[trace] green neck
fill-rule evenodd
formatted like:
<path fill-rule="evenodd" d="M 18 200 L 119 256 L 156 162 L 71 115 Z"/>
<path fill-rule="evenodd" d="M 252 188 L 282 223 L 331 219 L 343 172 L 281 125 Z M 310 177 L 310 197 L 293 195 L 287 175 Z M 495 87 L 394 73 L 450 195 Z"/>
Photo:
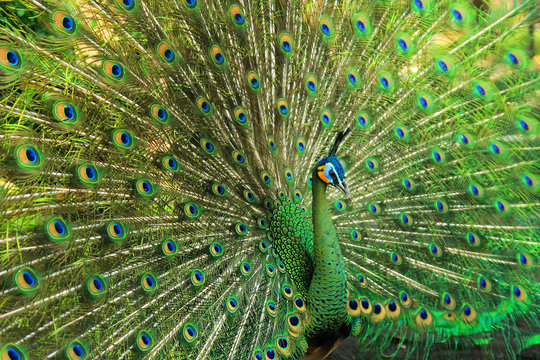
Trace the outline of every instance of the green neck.
<path fill-rule="evenodd" d="M 345 268 L 336 232 L 330 214 L 326 197 L 327 184 L 322 181 L 314 170 L 313 174 L 312 201 L 312 214 L 314 230 L 313 249 L 314 271 L 308 294 L 309 311 L 311 319 L 311 323 L 308 328 L 308 336 L 318 336 L 337 332 L 345 322 L 346 318 L 347 284 Z"/>

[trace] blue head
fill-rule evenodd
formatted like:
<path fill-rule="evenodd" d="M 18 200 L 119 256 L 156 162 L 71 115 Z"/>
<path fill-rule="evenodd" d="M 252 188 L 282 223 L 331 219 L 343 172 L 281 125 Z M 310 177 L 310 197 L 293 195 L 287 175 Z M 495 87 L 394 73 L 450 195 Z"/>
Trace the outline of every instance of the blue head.
<path fill-rule="evenodd" d="M 316 166 L 318 177 L 324 182 L 340 189 L 347 196 L 349 195 L 349 191 L 345 181 L 345 172 L 342 163 L 338 159 L 335 154 L 342 140 L 349 133 L 349 129 L 339 133 L 334 144 L 328 156 L 322 159 Z"/>

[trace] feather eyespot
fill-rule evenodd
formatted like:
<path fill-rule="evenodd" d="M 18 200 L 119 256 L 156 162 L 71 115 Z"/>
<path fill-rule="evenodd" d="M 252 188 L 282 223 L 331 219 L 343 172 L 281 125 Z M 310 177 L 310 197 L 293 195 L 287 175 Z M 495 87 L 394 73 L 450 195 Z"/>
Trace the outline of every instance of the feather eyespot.
<path fill-rule="evenodd" d="M 276 146 L 275 141 L 273 136 L 268 136 L 267 140 L 269 148 L 274 152 L 275 152 L 277 147 Z"/>
<path fill-rule="evenodd" d="M 449 310 L 454 310 L 456 305 L 456 303 L 454 299 L 450 294 L 446 293 L 444 293 L 441 297 L 441 303 L 443 307 Z"/>
<path fill-rule="evenodd" d="M 267 245 L 266 241 L 262 240 L 259 243 L 259 250 L 264 253 L 267 252 L 268 248 L 268 243 Z"/>
<path fill-rule="evenodd" d="M 0 357 L 2 360 L 6 359 L 7 360 L 26 360 L 27 358 L 25 354 L 21 348 L 17 345 L 12 343 L 9 343 L 2 347 L 2 348 L 0 352 Z"/>
<path fill-rule="evenodd" d="M 150 197 L 154 195 L 155 190 L 154 186 L 149 180 L 145 179 L 141 179 L 135 182 L 135 190 L 137 194 L 138 195 L 144 197 Z"/>
<path fill-rule="evenodd" d="M 198 287 L 203 285 L 205 281 L 205 275 L 202 271 L 198 269 L 193 269 L 195 270 L 192 270 L 190 278 L 192 283 L 195 287 Z"/>
<path fill-rule="evenodd" d="M 361 274 L 358 274 L 356 278 L 357 278 L 358 281 L 360 286 L 362 287 L 366 287 L 367 285 L 367 280 L 365 276 Z"/>
<path fill-rule="evenodd" d="M 497 199 L 494 204 L 497 211 L 499 213 L 506 215 L 510 213 L 511 211 L 511 205 L 506 201 L 502 199 Z"/>
<path fill-rule="evenodd" d="M 87 358 L 87 351 L 85 345 L 81 342 L 77 340 L 73 340 L 75 341 L 70 342 L 68 346 L 66 348 L 64 352 L 66 359 L 73 360 L 83 360 Z"/>
<path fill-rule="evenodd" d="M 86 284 L 86 289 L 88 293 L 92 298 L 96 298 L 101 296 L 105 294 L 107 290 L 107 283 L 104 278 L 100 275 L 96 274 L 94 274 L 87 279 Z"/>
<path fill-rule="evenodd" d="M 292 37 L 290 33 L 286 32 L 282 32 L 279 36 L 279 39 L 280 49 L 284 54 L 288 56 L 292 53 L 294 46 L 294 42 Z"/>
<path fill-rule="evenodd" d="M 210 48 L 209 53 L 209 55 L 211 59 L 215 66 L 219 68 L 224 66 L 226 62 L 226 59 L 224 54 L 220 47 L 218 45 L 214 45 Z"/>
<path fill-rule="evenodd" d="M 319 27 L 320 31 L 324 38 L 328 39 L 332 38 L 334 34 L 333 25 L 331 19 L 327 16 L 323 16 L 321 20 L 320 19 Z"/>
<path fill-rule="evenodd" d="M 306 305 L 304 299 L 300 296 L 296 296 L 294 300 L 294 305 L 296 309 L 297 310 L 303 313 L 304 312 L 307 310 Z"/>
<path fill-rule="evenodd" d="M 225 306 L 229 314 L 231 314 L 231 315 L 237 312 L 239 305 L 238 298 L 235 296 L 230 295 L 225 301 Z"/>
<path fill-rule="evenodd" d="M 260 350 L 255 350 L 253 354 L 252 360 L 264 360 L 263 356 Z"/>
<path fill-rule="evenodd" d="M 86 186 L 91 186 L 95 185 L 99 182 L 100 178 L 100 174 L 98 170 L 92 163 L 87 163 L 77 166 L 75 173 L 79 182 Z"/>
<path fill-rule="evenodd" d="M 167 42 L 162 42 L 157 46 L 157 51 L 162 60 L 170 64 L 174 63 L 176 59 L 176 54 L 175 52 Z"/>
<path fill-rule="evenodd" d="M 394 128 L 394 133 L 397 138 L 403 141 L 405 141 L 409 140 L 410 136 L 409 137 L 409 132 L 408 128 L 402 125 L 399 125 Z"/>
<path fill-rule="evenodd" d="M 372 311 L 373 310 L 372 305 L 368 298 L 364 297 L 360 299 L 359 298 L 360 310 L 364 315 L 370 315 Z"/>
<path fill-rule="evenodd" d="M 403 225 L 408 226 L 412 226 L 413 224 L 413 219 L 410 214 L 405 213 L 401 213 L 403 214 L 400 214 L 400 220 Z"/>
<path fill-rule="evenodd" d="M 289 333 L 291 335 L 294 337 L 298 337 L 302 331 L 303 329 L 303 323 L 301 317 L 297 314 L 291 314 L 287 316 L 287 321 Z"/>
<path fill-rule="evenodd" d="M 296 141 L 296 146 L 299 153 L 302 154 L 305 152 L 306 148 L 306 143 L 304 138 L 302 137 L 298 137 Z"/>
<path fill-rule="evenodd" d="M 399 299 L 402 305 L 406 308 L 410 308 L 412 304 L 412 300 L 411 298 L 406 292 L 402 291 L 400 294 Z"/>
<path fill-rule="evenodd" d="M 41 153 L 35 145 L 25 144 L 16 147 L 14 153 L 15 162 L 21 169 L 26 170 L 34 170 L 39 169 L 42 165 L 42 157 Z"/>
<path fill-rule="evenodd" d="M 198 4 L 198 0 L 184 0 L 183 2 L 187 9 L 188 8 L 190 10 L 195 10 L 197 8 Z"/>
<path fill-rule="evenodd" d="M 155 276 L 151 273 L 150 274 L 149 272 L 142 275 L 140 280 L 142 289 L 146 294 L 150 294 L 154 292 L 157 288 L 157 280 Z"/>
<path fill-rule="evenodd" d="M 125 129 L 117 129 L 113 131 L 112 136 L 112 140 L 114 145 L 119 149 L 124 150 L 128 150 L 132 148 L 134 144 L 134 139 L 132 134 L 129 130 Z"/>
<path fill-rule="evenodd" d="M 486 278 L 482 276 L 480 276 L 477 281 L 478 286 L 482 292 L 490 292 L 492 288 L 491 282 Z"/>
<path fill-rule="evenodd" d="M 269 263 L 267 264 L 266 265 L 266 273 L 269 277 L 273 277 L 275 275 L 275 271 L 276 271 L 273 264 Z"/>
<path fill-rule="evenodd" d="M 180 168 L 180 166 L 176 158 L 172 156 L 168 155 L 165 155 L 161 160 L 161 165 L 164 171 L 165 170 L 174 173 L 178 172 Z"/>
<path fill-rule="evenodd" d="M 434 150 L 433 148 L 431 155 L 432 159 L 435 163 L 436 164 L 444 164 L 446 161 L 446 154 L 441 150 L 437 148 L 435 148 Z"/>
<path fill-rule="evenodd" d="M 381 213 L 381 207 L 379 204 L 375 203 L 371 203 L 367 205 L 368 212 L 369 211 L 374 215 L 380 215 Z"/>
<path fill-rule="evenodd" d="M 211 140 L 203 138 L 202 138 L 200 142 L 200 144 L 202 148 L 206 153 L 211 154 L 211 155 L 215 153 L 216 149 L 214 144 Z"/>
<path fill-rule="evenodd" d="M 239 151 L 235 151 L 232 153 L 232 157 L 235 162 L 239 165 L 245 166 L 247 162 L 247 161 L 243 153 Z"/>
<path fill-rule="evenodd" d="M 329 126 L 333 123 L 334 117 L 333 112 L 328 108 L 327 108 L 323 110 L 321 114 L 321 121 L 324 127 L 328 127 Z"/>
<path fill-rule="evenodd" d="M 161 245 L 161 251 L 164 256 L 169 257 L 175 256 L 178 252 L 178 244 L 175 239 L 170 238 L 166 238 L 168 239 L 164 239 Z"/>
<path fill-rule="evenodd" d="M 308 74 L 305 79 L 305 84 L 307 92 L 312 95 L 316 94 L 319 88 L 319 83 L 318 79 L 315 75 L 311 74 Z"/>
<path fill-rule="evenodd" d="M 240 223 L 236 223 L 235 228 L 234 226 L 235 232 L 239 235 L 244 236 L 247 234 L 248 228 L 244 223 L 238 222 Z"/>
<path fill-rule="evenodd" d="M 474 233 L 469 232 L 469 233 L 466 234 L 466 240 L 470 246 L 479 246 L 480 244 L 480 238 Z"/>
<path fill-rule="evenodd" d="M 184 213 L 188 218 L 192 219 L 196 218 L 200 215 L 200 211 L 198 206 L 194 203 L 193 202 L 189 202 L 184 205 Z"/>
<path fill-rule="evenodd" d="M 223 254 L 223 247 L 220 243 L 216 242 L 215 242 L 211 244 L 210 243 L 209 249 L 210 255 L 214 258 L 218 258 L 222 256 Z"/>
<path fill-rule="evenodd" d="M 251 274 L 252 270 L 252 267 L 250 263 L 246 261 L 240 264 L 240 272 L 242 276 L 247 277 Z"/>
<path fill-rule="evenodd" d="M 130 11 L 134 9 L 136 5 L 136 1 L 134 0 L 116 0 L 117 4 L 123 9 Z"/>
<path fill-rule="evenodd" d="M 473 197 L 476 198 L 480 199 L 484 197 L 485 193 L 484 188 L 480 185 L 474 182 L 469 185 L 468 190 Z"/>
<path fill-rule="evenodd" d="M 347 86 L 354 89 L 357 88 L 360 84 L 360 72 L 355 68 L 351 68 L 347 73 Z"/>
<path fill-rule="evenodd" d="M 294 177 L 291 169 L 290 168 L 286 168 L 284 172 L 284 175 L 287 182 L 292 182 L 294 179 Z"/>
<path fill-rule="evenodd" d="M 262 229 L 264 229 L 268 228 L 268 222 L 263 218 L 258 218 L 257 221 L 258 226 Z"/>
<path fill-rule="evenodd" d="M 289 357 L 292 353 L 292 348 L 289 343 L 291 343 L 290 342 L 287 336 L 280 336 L 276 338 L 275 344 L 277 349 L 280 354 L 284 357 Z"/>
<path fill-rule="evenodd" d="M 150 112 L 152 118 L 160 123 L 167 123 L 169 119 L 169 114 L 167 110 L 159 105 L 152 105 Z"/>
<path fill-rule="evenodd" d="M 278 268 L 280 272 L 285 273 L 285 268 L 284 264 L 280 261 L 278 261 Z M 276 254 L 273 255 L 277 258 L 278 256 L 277 252 Z"/>
<path fill-rule="evenodd" d="M 381 73 L 378 77 L 379 83 L 379 87 L 382 91 L 387 92 L 392 92 L 396 87 L 396 83 L 394 79 L 394 76 L 387 72 L 383 72 L 385 73 Z"/>
<path fill-rule="evenodd" d="M 365 165 L 366 169 L 370 172 L 375 172 L 379 171 L 380 165 L 379 161 L 376 158 L 372 157 L 368 157 L 365 161 Z"/>
<path fill-rule="evenodd" d="M 439 214 L 446 214 L 449 210 L 449 208 L 447 202 L 443 200 L 439 199 L 438 198 L 435 202 L 434 206 L 436 210 Z"/>
<path fill-rule="evenodd" d="M 197 328 L 194 324 L 188 323 L 184 325 L 183 330 L 183 334 L 184 340 L 188 343 L 192 343 L 196 341 L 198 337 L 198 330 Z"/>
<path fill-rule="evenodd" d="M 466 323 L 470 323 L 474 322 L 477 318 L 477 316 L 476 312 L 474 308 L 468 304 L 465 304 L 462 309 L 461 312 L 461 320 Z"/>
<path fill-rule="evenodd" d="M 271 178 L 268 172 L 267 171 L 263 171 L 260 173 L 260 177 L 261 179 L 266 185 L 271 186 L 272 182 Z"/>
<path fill-rule="evenodd" d="M 152 335 L 149 331 L 145 330 L 140 330 L 135 337 L 135 343 L 136 347 L 140 352 L 145 353 L 149 351 L 154 345 L 154 340 Z"/>
<path fill-rule="evenodd" d="M 70 228 L 63 218 L 57 216 L 50 219 L 46 224 L 46 234 L 50 241 L 57 243 L 61 243 L 66 241 L 70 237 L 71 233 Z"/>
<path fill-rule="evenodd" d="M 111 242 L 115 243 L 119 242 L 123 240 L 127 237 L 127 233 L 125 227 L 122 223 L 113 221 L 108 224 L 106 228 L 106 232 L 108 237 Z"/>
<path fill-rule="evenodd" d="M 272 360 L 276 359 L 276 352 L 274 348 L 272 347 L 267 347 L 265 351 L 265 360 Z"/>
<path fill-rule="evenodd" d="M 520 302 L 525 302 L 527 299 L 527 294 L 525 290 L 521 287 L 518 285 L 514 285 L 512 288 L 512 296 L 515 301 Z"/>
<path fill-rule="evenodd" d="M 77 108 L 73 104 L 69 102 L 62 101 L 54 102 L 53 109 L 53 115 L 56 120 L 62 123 L 67 125 L 71 124 L 75 124 L 78 120 L 79 116 Z"/>
<path fill-rule="evenodd" d="M 117 81 L 124 79 L 125 75 L 125 71 L 123 65 L 117 62 L 111 61 L 105 61 L 103 65 L 103 70 L 106 75 L 110 78 Z"/>
<path fill-rule="evenodd" d="M 40 288 L 40 279 L 34 270 L 29 267 L 24 267 L 17 271 L 14 275 L 14 281 L 19 291 L 25 294 L 30 294 L 34 292 Z"/>
<path fill-rule="evenodd" d="M 255 71 L 250 71 L 247 76 L 247 80 L 250 87 L 253 91 L 257 92 L 259 91 L 261 87 L 261 83 L 260 82 L 259 77 Z"/>
<path fill-rule="evenodd" d="M 234 24 L 239 27 L 243 27 L 245 24 L 245 17 L 243 9 L 240 5 L 234 4 L 230 6 L 229 10 L 229 14 Z"/>
<path fill-rule="evenodd" d="M 214 183 L 212 186 L 212 192 L 217 196 L 222 197 L 227 195 L 227 190 L 225 186 L 223 184 L 219 183 Z"/>
<path fill-rule="evenodd" d="M 427 309 L 423 308 L 421 308 L 417 313 L 415 317 L 415 322 L 417 326 L 422 327 L 428 327 L 432 325 L 433 321 L 433 317 L 431 313 Z"/>
<path fill-rule="evenodd" d="M 387 302 L 385 307 L 387 319 L 394 320 L 399 317 L 401 312 L 401 308 L 397 302 L 393 300 L 391 300 Z"/>
<path fill-rule="evenodd" d="M 359 111 L 356 115 L 356 120 L 358 127 L 364 130 L 368 129 L 371 125 L 372 121 L 371 119 L 371 115 L 367 112 L 362 110 L 363 111 Z"/>
<path fill-rule="evenodd" d="M 441 247 L 439 245 L 435 244 L 431 243 L 433 244 L 429 244 L 428 249 L 430 254 L 435 257 L 438 258 L 442 256 L 443 254 Z"/>
<path fill-rule="evenodd" d="M 412 52 L 412 43 L 410 35 L 406 34 L 400 34 L 396 39 L 396 47 L 398 51 L 404 54 L 408 54 Z"/>
<path fill-rule="evenodd" d="M 360 304 L 357 299 L 353 298 L 349 298 L 347 302 L 347 311 L 350 316 L 355 317 L 359 317 L 362 312 L 360 308 Z"/>
<path fill-rule="evenodd" d="M 402 257 L 398 254 L 394 252 L 390 253 L 390 261 L 395 264 L 398 265 L 400 265 L 402 262 Z"/>
<path fill-rule="evenodd" d="M 402 184 L 405 189 L 412 192 L 413 191 L 416 189 L 416 182 L 413 180 L 409 178 L 405 178 L 402 180 Z"/>
<path fill-rule="evenodd" d="M 295 189 L 293 193 L 293 195 L 295 202 L 297 202 L 301 201 L 303 196 L 302 192 L 298 189 Z"/>
<path fill-rule="evenodd" d="M 266 307 L 267 311 L 269 314 L 269 315 L 273 317 L 276 316 L 277 312 L 277 308 L 274 302 L 270 300 L 270 301 L 267 302 Z"/>
<path fill-rule="evenodd" d="M 431 94 L 425 93 L 419 93 L 417 97 L 417 106 L 418 106 L 420 110 L 422 110 L 426 112 L 431 112 L 434 108 L 434 100 Z"/>
<path fill-rule="evenodd" d="M 361 37 L 365 37 L 371 33 L 371 29 L 372 27 L 370 19 L 367 15 L 361 12 L 353 15 L 351 20 L 357 36 Z"/>
<path fill-rule="evenodd" d="M 248 123 L 248 117 L 246 112 L 244 108 L 242 107 L 236 107 L 234 110 L 235 118 L 239 125 L 246 126 Z"/>
<path fill-rule="evenodd" d="M 4 48 L 0 48 L 0 66 L 1 64 L 4 68 L 13 70 L 20 69 L 22 66 L 22 60 L 18 51 L 11 49 Z"/>
<path fill-rule="evenodd" d="M 57 28 L 56 29 L 66 34 L 71 35 L 75 33 L 77 28 L 77 25 L 73 17 L 64 12 L 58 11 L 52 14 L 53 25 Z"/>
<path fill-rule="evenodd" d="M 204 97 L 200 96 L 195 100 L 200 111 L 205 115 L 210 115 L 212 112 L 212 108 L 210 104 Z"/>
<path fill-rule="evenodd" d="M 294 294 L 291 286 L 287 284 L 284 284 L 282 288 L 282 292 L 286 299 L 291 300 L 294 296 Z"/>
<path fill-rule="evenodd" d="M 287 100 L 283 98 L 279 98 L 277 104 L 277 108 L 279 113 L 283 118 L 287 118 L 289 115 L 289 106 Z"/>
<path fill-rule="evenodd" d="M 245 189 L 243 192 L 243 197 L 244 195 L 245 200 L 251 203 L 255 202 L 256 200 L 255 195 L 249 190 Z"/>
<path fill-rule="evenodd" d="M 529 254 L 525 253 L 521 253 L 517 255 L 517 259 L 519 266 L 529 269 L 534 267 L 532 266 L 534 266 L 532 258 Z"/>
<path fill-rule="evenodd" d="M 359 231 L 355 230 L 351 230 L 350 235 L 351 239 L 356 241 L 361 240 L 362 237 L 361 236 Z"/>

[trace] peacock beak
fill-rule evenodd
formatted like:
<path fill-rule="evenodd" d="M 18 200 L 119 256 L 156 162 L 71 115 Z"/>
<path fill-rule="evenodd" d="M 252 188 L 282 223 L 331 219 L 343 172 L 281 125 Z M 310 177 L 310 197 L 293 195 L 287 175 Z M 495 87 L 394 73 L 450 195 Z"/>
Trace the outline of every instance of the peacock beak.
<path fill-rule="evenodd" d="M 344 193 L 347 198 L 350 194 L 348 187 L 344 179 L 337 184 L 335 186 L 339 189 Z"/>

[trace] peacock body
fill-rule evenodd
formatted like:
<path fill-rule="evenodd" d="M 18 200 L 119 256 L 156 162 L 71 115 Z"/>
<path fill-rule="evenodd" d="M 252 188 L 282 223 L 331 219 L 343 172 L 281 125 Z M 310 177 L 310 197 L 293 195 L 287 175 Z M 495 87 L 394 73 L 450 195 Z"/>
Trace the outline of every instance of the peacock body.
<path fill-rule="evenodd" d="M 310 359 L 326 357 L 344 337 L 357 336 L 363 349 L 378 349 L 388 357 L 404 348 L 407 356 L 428 357 L 431 344 L 445 341 L 450 347 L 482 345 L 488 355 L 498 350 L 491 340 L 505 338 L 504 355 L 511 359 L 523 349 L 540 343 L 539 198 L 540 162 L 538 55 L 533 51 L 539 5 L 533 1 L 442 2 L 433 0 L 295 1 L 110 0 L 27 0 L 0 3 L 0 231 L 0 360 L 45 359 Z"/>

